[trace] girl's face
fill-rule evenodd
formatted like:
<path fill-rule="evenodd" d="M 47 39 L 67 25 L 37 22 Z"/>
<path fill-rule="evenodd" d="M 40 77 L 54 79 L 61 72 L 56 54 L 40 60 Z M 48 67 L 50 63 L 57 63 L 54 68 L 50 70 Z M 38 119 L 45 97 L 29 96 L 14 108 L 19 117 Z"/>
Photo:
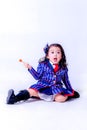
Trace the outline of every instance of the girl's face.
<path fill-rule="evenodd" d="M 51 47 L 50 48 L 48 52 L 47 58 L 54 64 L 58 64 L 62 58 L 62 53 L 60 48 L 58 47 L 53 46 Z"/>

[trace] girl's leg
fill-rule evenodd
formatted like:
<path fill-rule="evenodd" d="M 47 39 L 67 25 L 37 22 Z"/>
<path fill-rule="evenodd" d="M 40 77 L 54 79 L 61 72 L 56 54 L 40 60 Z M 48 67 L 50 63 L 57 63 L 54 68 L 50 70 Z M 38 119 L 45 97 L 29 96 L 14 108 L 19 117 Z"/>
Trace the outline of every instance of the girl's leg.
<path fill-rule="evenodd" d="M 30 97 L 35 97 L 39 98 L 38 91 L 35 90 L 31 88 L 29 88 L 28 91 L 30 95 Z"/>
<path fill-rule="evenodd" d="M 18 91 L 20 92 L 16 95 L 15 96 L 14 91 L 15 90 L 11 89 L 8 91 L 8 95 L 6 99 L 6 103 L 9 104 L 13 104 L 17 102 L 22 100 L 26 100 L 30 98 L 30 94 L 29 93 L 26 89 L 24 90 Z"/>
<path fill-rule="evenodd" d="M 59 102 L 65 102 L 67 100 L 68 96 L 64 96 L 59 94 L 57 94 L 54 99 L 54 101 Z"/>
<path fill-rule="evenodd" d="M 63 102 L 73 99 L 79 98 L 80 96 L 80 94 L 76 91 L 74 91 L 74 95 L 72 96 L 67 97 L 69 96 L 65 96 L 58 94 L 55 96 L 55 101 L 58 102 Z"/>
<path fill-rule="evenodd" d="M 13 104 L 20 101 L 30 99 L 28 98 L 35 96 L 33 97 L 38 97 L 39 99 L 38 92 L 33 89 L 23 90 L 22 90 L 16 95 L 15 96 L 14 91 L 15 90 L 11 89 L 8 91 L 8 95 L 6 101 L 7 104 Z"/>

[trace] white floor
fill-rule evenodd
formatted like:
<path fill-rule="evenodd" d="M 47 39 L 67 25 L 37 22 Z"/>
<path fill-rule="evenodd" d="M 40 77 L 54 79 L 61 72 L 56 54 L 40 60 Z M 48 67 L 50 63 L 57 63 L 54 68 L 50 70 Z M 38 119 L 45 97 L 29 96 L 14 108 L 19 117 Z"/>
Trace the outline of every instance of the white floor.
<path fill-rule="evenodd" d="M 7 130 L 5 129 L 12 130 L 87 130 L 87 97 L 83 95 L 78 99 L 71 101 L 70 101 L 63 103 L 50 102 L 46 102 L 42 100 L 31 99 L 25 102 L 21 102 L 17 104 L 13 105 L 7 105 L 5 101 L 6 99 L 6 97 L 2 95 L 1 94 L 0 107 L 0 129 L 3 130 Z"/>
<path fill-rule="evenodd" d="M 13 63 L 9 64 L 11 62 L 6 62 L 6 59 L 4 64 L 4 61 L 0 63 L 2 65 L 0 68 L 0 130 L 44 130 L 87 130 L 87 90 L 86 92 L 87 89 L 84 89 L 84 85 L 82 85 L 82 91 L 80 87 L 79 89 L 79 84 L 76 83 L 76 86 L 78 86 L 78 90 L 80 91 L 81 97 L 78 99 L 71 101 L 69 101 L 64 103 L 48 102 L 41 100 L 33 100 L 31 99 L 25 102 L 23 102 L 13 105 L 8 105 L 6 104 L 6 100 L 8 89 L 12 88 L 13 89 L 17 92 L 22 89 L 26 89 L 27 88 L 31 85 L 35 83 L 35 82 L 32 77 L 23 66 L 18 63 L 16 64 L 13 59 L 12 62 Z M 8 61 L 10 60 L 8 59 L 7 59 Z M 86 94 L 84 93 L 85 91 L 86 93 Z"/>
<path fill-rule="evenodd" d="M 34 83 L 34 80 L 33 82 L 32 78 L 27 71 L 23 72 L 20 72 L 23 70 L 17 70 L 19 69 L 13 71 L 11 70 L 10 69 L 5 71 L 4 69 L 0 71 L 1 80 L 0 81 L 0 130 L 42 130 L 87 130 L 87 93 L 85 90 L 86 94 L 80 89 L 80 91 L 81 97 L 78 99 L 71 101 L 70 101 L 63 103 L 52 102 L 48 102 L 41 100 L 31 99 L 25 102 L 21 102 L 17 104 L 13 105 L 8 105 L 6 104 L 6 100 L 8 89 L 13 88 L 15 91 L 15 93 L 22 89 L 29 87 L 29 85 Z"/>

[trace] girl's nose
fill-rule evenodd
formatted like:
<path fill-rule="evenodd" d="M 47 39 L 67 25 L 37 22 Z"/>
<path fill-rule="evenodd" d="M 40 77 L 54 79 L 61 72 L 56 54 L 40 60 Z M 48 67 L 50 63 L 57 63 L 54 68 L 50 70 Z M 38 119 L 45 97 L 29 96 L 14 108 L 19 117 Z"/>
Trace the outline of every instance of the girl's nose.
<path fill-rule="evenodd" d="M 56 56 L 57 56 L 57 53 L 53 54 Z"/>

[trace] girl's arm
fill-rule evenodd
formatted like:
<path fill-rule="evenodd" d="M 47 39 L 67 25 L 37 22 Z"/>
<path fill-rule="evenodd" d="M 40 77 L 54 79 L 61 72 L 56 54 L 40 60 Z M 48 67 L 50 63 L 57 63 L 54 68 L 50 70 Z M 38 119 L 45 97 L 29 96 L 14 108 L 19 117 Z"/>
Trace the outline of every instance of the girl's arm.
<path fill-rule="evenodd" d="M 38 67 L 37 68 L 37 72 L 33 67 L 29 66 L 28 70 L 35 79 L 38 80 L 42 77 L 43 73 L 43 64 L 39 63 Z"/>
<path fill-rule="evenodd" d="M 39 80 L 41 77 L 43 73 L 43 64 L 39 63 L 38 68 L 37 66 L 37 71 L 30 65 L 22 60 L 23 59 L 19 59 L 19 62 L 22 62 L 23 64 L 28 70 L 36 80 Z"/>
<path fill-rule="evenodd" d="M 67 89 L 68 90 L 72 92 L 73 94 L 74 91 L 69 80 L 68 73 L 68 69 L 66 69 L 64 74 L 63 81 L 64 84 Z"/>

